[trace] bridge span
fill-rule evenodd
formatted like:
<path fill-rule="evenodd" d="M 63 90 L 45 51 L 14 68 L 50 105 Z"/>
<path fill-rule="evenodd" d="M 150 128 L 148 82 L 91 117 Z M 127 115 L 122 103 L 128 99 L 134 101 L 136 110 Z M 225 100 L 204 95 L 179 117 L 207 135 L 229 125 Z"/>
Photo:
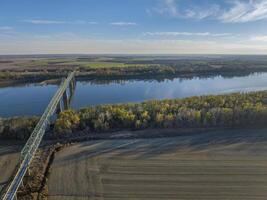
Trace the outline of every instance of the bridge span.
<path fill-rule="evenodd" d="M 39 146 L 52 117 L 55 112 L 59 112 L 69 107 L 70 101 L 73 95 L 74 90 L 75 86 L 75 72 L 71 72 L 66 79 L 62 80 L 62 81 L 57 91 L 51 100 L 49 104 L 40 119 L 26 143 L 21 152 L 21 157 L 19 167 L 16 174 L 11 182 L 8 186 L 3 196 L 2 200 L 12 200 L 16 197 L 16 193 L 19 187 L 20 186 L 28 168 Z"/>

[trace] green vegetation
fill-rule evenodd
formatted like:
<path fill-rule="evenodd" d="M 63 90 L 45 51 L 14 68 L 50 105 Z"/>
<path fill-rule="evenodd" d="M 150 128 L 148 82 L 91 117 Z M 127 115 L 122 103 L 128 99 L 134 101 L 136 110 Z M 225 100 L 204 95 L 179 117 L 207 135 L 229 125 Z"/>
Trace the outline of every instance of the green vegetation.
<path fill-rule="evenodd" d="M 254 92 L 252 93 L 246 93 L 242 94 L 238 93 L 226 95 L 194 97 L 183 99 L 156 101 L 150 101 L 141 103 L 131 104 L 103 105 L 81 109 L 77 112 L 73 111 L 66 111 L 61 114 L 57 120 L 55 126 L 55 133 L 62 133 L 74 131 L 78 129 L 89 129 L 92 131 L 110 131 L 124 129 L 166 128 L 197 128 L 201 127 L 205 128 L 214 127 L 264 126 L 267 126 L 267 92 Z"/>
<path fill-rule="evenodd" d="M 156 64 L 150 65 L 152 64 L 129 64 L 118 62 L 101 62 L 99 61 L 95 62 L 79 61 L 76 61 L 72 62 L 61 63 L 58 65 L 65 66 L 74 66 L 85 67 L 93 69 L 117 68 L 137 67 L 148 67 L 153 66 Z"/>
<path fill-rule="evenodd" d="M 229 94 L 227 95 L 192 97 L 183 99 L 179 99 L 156 101 L 149 101 L 141 103 L 135 103 L 108 105 L 91 106 L 78 111 L 68 110 L 61 113 L 55 123 L 54 128 L 54 132 L 55 136 L 60 136 L 63 134 L 70 133 L 81 130 L 91 130 L 88 132 L 113 131 L 127 129 L 133 130 L 151 128 L 212 128 L 235 127 L 248 127 L 252 126 L 259 127 L 267 127 L 267 91 L 262 92 L 240 93 Z M 26 118 L 22 117 L 20 118 L 0 119 L 0 138 L 11 139 L 27 139 L 38 121 L 38 117 Z"/>
<path fill-rule="evenodd" d="M 7 72 L 1 72 L 0 70 L 0 80 L 12 80 L 17 78 L 15 73 Z"/>
<path fill-rule="evenodd" d="M 156 76 L 163 76 L 168 77 L 190 75 L 223 74 L 234 73 L 238 74 L 242 73 L 263 72 L 267 71 L 267 56 L 246 56 L 248 57 L 236 56 L 201 57 L 179 56 L 167 56 L 163 57 L 157 56 L 89 56 L 62 56 L 56 57 L 57 56 L 37 57 L 17 57 L 0 58 L 0 81 L 7 80 L 47 80 L 53 78 L 59 78 L 66 75 L 70 71 L 76 70 L 78 78 L 87 78 L 94 79 L 98 78 L 105 79 L 131 78 L 142 77 L 148 77 L 152 78 Z"/>
<path fill-rule="evenodd" d="M 107 68 L 111 67 L 114 68 L 119 67 L 117 68 L 124 67 L 125 67 L 124 63 L 102 62 L 91 62 L 81 61 L 78 61 L 74 62 L 70 62 L 66 64 L 69 65 L 74 65 L 83 67 L 96 68 Z"/>
<path fill-rule="evenodd" d="M 59 133 L 66 132 L 72 132 L 70 131 L 78 127 L 80 120 L 78 114 L 71 110 L 66 110 L 68 111 L 62 112 L 60 113 L 58 118 L 55 123 L 55 132 Z"/>

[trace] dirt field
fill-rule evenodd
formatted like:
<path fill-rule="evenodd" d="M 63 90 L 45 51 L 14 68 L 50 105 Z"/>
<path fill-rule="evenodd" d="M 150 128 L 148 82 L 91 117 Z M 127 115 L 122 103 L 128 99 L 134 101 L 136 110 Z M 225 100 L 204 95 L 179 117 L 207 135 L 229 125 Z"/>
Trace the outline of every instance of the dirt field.
<path fill-rule="evenodd" d="M 86 199 L 103 200 L 154 200 L 159 199 L 174 200 L 263 200 L 267 199 L 267 130 L 234 130 L 236 131 L 202 133 L 198 135 L 191 135 L 168 138 L 120 140 L 103 140 L 86 142 L 74 145 L 59 152 L 54 161 L 48 183 L 50 200 L 82 200 Z"/>
<path fill-rule="evenodd" d="M 8 142 L 4 144 L 3 145 L 1 141 L 0 144 L 0 194 L 2 189 L 9 179 L 14 171 L 17 164 L 18 164 L 19 158 L 19 152 L 20 146 L 12 144 L 13 143 L 8 144 Z"/>

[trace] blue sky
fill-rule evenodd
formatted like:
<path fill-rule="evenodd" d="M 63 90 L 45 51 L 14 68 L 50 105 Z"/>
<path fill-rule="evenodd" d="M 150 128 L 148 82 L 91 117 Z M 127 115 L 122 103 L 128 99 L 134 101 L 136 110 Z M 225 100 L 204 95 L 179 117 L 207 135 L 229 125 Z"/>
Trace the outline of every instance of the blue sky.
<path fill-rule="evenodd" d="M 159 54 L 215 54 L 219 53 L 234 54 L 266 54 L 267 50 L 267 0 L 141 0 L 48 0 L 44 1 L 38 0 L 1 0 L 0 5 L 0 54 L 66 53 L 81 53 L 92 54 L 96 53 Z"/>

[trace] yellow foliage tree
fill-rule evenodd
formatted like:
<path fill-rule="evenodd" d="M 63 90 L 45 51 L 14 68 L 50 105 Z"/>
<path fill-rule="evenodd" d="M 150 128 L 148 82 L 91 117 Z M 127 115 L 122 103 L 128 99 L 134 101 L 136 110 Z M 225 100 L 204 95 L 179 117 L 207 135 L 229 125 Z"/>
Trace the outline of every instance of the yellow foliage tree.
<path fill-rule="evenodd" d="M 63 133 L 70 133 L 79 126 L 80 120 L 79 116 L 75 111 L 71 110 L 67 110 L 60 113 L 58 119 L 56 120 L 54 129 L 56 133 L 62 134 Z"/>

